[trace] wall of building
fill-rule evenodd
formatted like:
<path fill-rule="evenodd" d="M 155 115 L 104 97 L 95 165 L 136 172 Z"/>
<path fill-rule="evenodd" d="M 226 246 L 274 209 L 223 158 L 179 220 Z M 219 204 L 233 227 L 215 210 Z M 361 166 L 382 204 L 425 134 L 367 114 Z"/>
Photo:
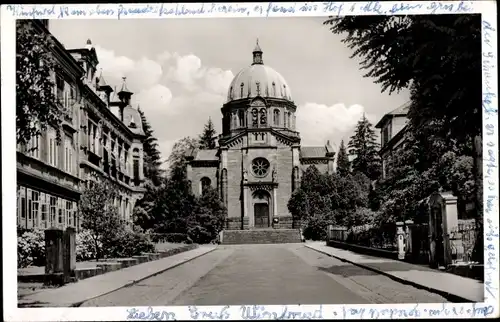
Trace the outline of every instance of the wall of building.
<path fill-rule="evenodd" d="M 393 118 L 392 119 L 392 138 L 398 133 L 402 130 L 407 123 L 409 118 L 401 116 L 397 116 Z"/>
<path fill-rule="evenodd" d="M 78 221 L 77 203 L 85 186 L 85 181 L 90 179 L 91 175 L 110 179 L 119 191 L 119 197 L 114 201 L 123 220 L 130 222 L 132 218 L 132 211 L 136 201 L 142 197 L 143 163 L 142 138 L 134 135 L 124 127 L 121 121 L 104 113 L 103 108 L 109 107 L 107 97 L 96 88 L 96 68 L 86 61 L 82 65 L 86 70 L 79 69 L 76 59 L 87 59 L 83 56 L 73 55 L 61 46 L 55 56 L 62 69 L 57 74 L 53 74 L 56 96 L 61 104 L 62 112 L 62 139 L 59 145 L 56 139 L 56 129 L 50 128 L 43 132 L 41 136 L 34 138 L 25 146 L 18 145 L 17 150 L 19 152 L 17 165 L 18 181 L 18 224 L 21 229 L 75 226 Z M 122 141 L 116 143 L 122 148 L 117 157 L 117 176 L 111 179 L 103 161 L 103 151 L 109 147 L 110 141 L 101 145 L 105 137 L 104 124 Z M 133 148 L 139 148 L 139 180 L 141 184 L 137 186 L 130 181 L 132 166 L 131 161 Z M 94 55 L 96 50 L 87 48 L 76 51 Z"/>
<path fill-rule="evenodd" d="M 210 179 L 212 188 L 217 189 L 218 180 L 217 175 L 218 166 L 205 166 L 189 165 L 188 178 L 191 182 L 192 190 L 195 196 L 200 196 L 202 192 L 201 187 L 201 182 L 202 178 L 206 178 Z"/>
<path fill-rule="evenodd" d="M 242 151 L 239 149 L 229 149 L 227 152 L 227 173 L 228 181 L 227 194 L 228 198 L 227 203 L 228 218 L 241 218 L 242 203 L 241 196 L 242 171 Z"/>

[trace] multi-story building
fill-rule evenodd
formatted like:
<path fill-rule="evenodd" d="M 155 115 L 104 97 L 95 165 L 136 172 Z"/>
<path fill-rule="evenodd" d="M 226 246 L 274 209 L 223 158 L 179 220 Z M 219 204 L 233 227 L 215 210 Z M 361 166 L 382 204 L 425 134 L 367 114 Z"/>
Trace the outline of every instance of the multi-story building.
<path fill-rule="evenodd" d="M 39 136 L 32 139 L 27 146 L 18 145 L 17 154 L 17 221 L 19 229 L 59 227 L 64 228 L 70 226 L 79 228 L 78 206 L 81 194 L 87 183 L 93 176 L 109 180 L 115 185 L 119 192 L 119 197 L 114 200 L 124 221 L 131 222 L 131 214 L 136 201 L 143 196 L 143 144 L 144 136 L 141 119 L 137 109 L 130 105 L 132 93 L 127 87 L 124 79 L 120 90 L 114 95 L 115 90 L 105 82 L 102 72 L 97 76 L 98 56 L 89 39 L 85 48 L 67 50 L 55 37 L 52 53 L 60 69 L 53 77 L 58 105 L 64 111 L 61 129 L 50 127 Z M 32 24 L 37 32 L 49 34 L 48 21 L 33 20 Z M 61 134 L 61 141 L 57 141 L 57 132 Z"/>
<path fill-rule="evenodd" d="M 382 177 L 385 178 L 388 171 L 388 166 L 391 158 L 396 154 L 394 153 L 404 142 L 404 135 L 408 120 L 407 115 L 410 103 L 408 102 L 384 115 L 381 119 L 375 126 L 375 128 L 380 129 L 381 147 L 379 152 L 382 160 Z"/>

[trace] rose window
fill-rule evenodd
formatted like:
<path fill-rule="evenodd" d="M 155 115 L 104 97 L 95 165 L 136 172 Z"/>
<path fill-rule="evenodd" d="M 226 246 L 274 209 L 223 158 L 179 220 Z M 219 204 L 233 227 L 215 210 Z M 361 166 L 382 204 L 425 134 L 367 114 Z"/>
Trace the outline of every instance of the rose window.
<path fill-rule="evenodd" d="M 258 158 L 253 160 L 252 165 L 252 169 L 254 174 L 258 177 L 263 177 L 268 173 L 270 166 L 270 165 L 269 161 L 263 158 Z"/>

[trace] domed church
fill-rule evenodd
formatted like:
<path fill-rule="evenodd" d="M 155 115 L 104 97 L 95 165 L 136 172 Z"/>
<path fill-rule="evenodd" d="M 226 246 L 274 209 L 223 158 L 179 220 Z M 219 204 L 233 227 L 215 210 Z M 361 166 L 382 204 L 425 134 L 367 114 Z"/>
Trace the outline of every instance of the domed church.
<path fill-rule="evenodd" d="M 294 220 L 287 207 L 288 202 L 293 191 L 298 188 L 302 174 L 308 166 L 314 165 L 322 172 L 333 172 L 334 152 L 328 141 L 324 146 L 301 146 L 301 136 L 296 130 L 296 116 L 297 107 L 292 98 L 292 92 L 284 77 L 272 68 L 264 64 L 263 53 L 257 41 L 253 54 L 253 61 L 251 65 L 242 69 L 234 78 L 228 90 L 227 101 L 222 107 L 222 133 L 218 139 L 218 148 L 209 150 L 193 150 L 189 158 L 187 176 L 191 182 L 194 195 L 200 195 L 209 186 L 217 189 L 228 211 L 225 229 L 230 230 L 269 228 L 282 229 L 299 228 L 299 223 Z"/>

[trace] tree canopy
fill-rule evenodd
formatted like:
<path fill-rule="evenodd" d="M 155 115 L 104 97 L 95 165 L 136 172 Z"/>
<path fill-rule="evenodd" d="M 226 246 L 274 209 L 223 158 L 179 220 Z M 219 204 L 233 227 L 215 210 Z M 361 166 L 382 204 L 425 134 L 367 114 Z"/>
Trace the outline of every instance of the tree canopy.
<path fill-rule="evenodd" d="M 202 133 L 199 138 L 199 148 L 202 149 L 212 149 L 216 148 L 216 131 L 212 121 L 210 117 L 204 127 L 204 129 Z"/>
<path fill-rule="evenodd" d="M 50 34 L 46 34 L 36 28 L 33 21 L 27 20 L 16 20 L 16 138 L 18 144 L 27 144 L 33 137 L 38 136 L 50 126 L 56 130 L 58 142 L 61 136 L 59 129 L 61 124 L 63 112 L 55 95 L 55 87 L 54 74 L 60 70 L 54 59 L 51 49 L 55 42 Z"/>
<path fill-rule="evenodd" d="M 361 69 L 366 71 L 365 76 L 373 78 L 382 86 L 382 91 L 396 92 L 404 88 L 409 89 L 411 97 L 408 115 L 409 123 L 405 132 L 405 143 L 402 149 L 394 154 L 388 177 L 381 181 L 379 185 L 382 198 L 381 208 L 386 216 L 385 220 L 393 220 L 395 216 L 414 215 L 417 201 L 438 189 L 452 189 L 455 194 L 472 196 L 476 205 L 476 260 L 482 262 L 482 179 L 480 173 L 480 151 L 474 143 L 480 140 L 482 127 L 481 116 L 481 19 L 479 14 L 462 15 L 366 16 L 332 17 L 325 21 L 333 33 L 346 35 L 343 41 L 353 50 L 353 57 L 361 58 Z"/>
<path fill-rule="evenodd" d="M 344 142 L 342 139 L 341 142 L 338 153 L 336 166 L 337 172 L 340 176 L 345 176 L 350 173 L 350 163 L 349 159 Z"/>
<path fill-rule="evenodd" d="M 349 154 L 355 158 L 353 158 L 351 167 L 353 172 L 359 172 L 364 174 L 372 180 L 376 180 L 381 175 L 381 165 L 380 158 L 378 154 L 379 145 L 377 142 L 377 138 L 372 125 L 367 118 L 366 118 L 364 113 L 362 117 L 358 122 L 356 126 L 354 135 L 350 139 L 349 144 L 348 142 Z"/>
<path fill-rule="evenodd" d="M 152 180 L 154 184 L 160 184 L 160 177 L 163 173 L 163 171 L 160 167 L 162 163 L 161 158 L 161 154 L 159 150 L 159 146 L 153 130 L 149 122 L 146 117 L 145 113 L 138 107 L 138 111 L 141 117 L 142 127 L 146 137 L 143 143 L 144 159 L 144 175 L 146 179 Z"/>

